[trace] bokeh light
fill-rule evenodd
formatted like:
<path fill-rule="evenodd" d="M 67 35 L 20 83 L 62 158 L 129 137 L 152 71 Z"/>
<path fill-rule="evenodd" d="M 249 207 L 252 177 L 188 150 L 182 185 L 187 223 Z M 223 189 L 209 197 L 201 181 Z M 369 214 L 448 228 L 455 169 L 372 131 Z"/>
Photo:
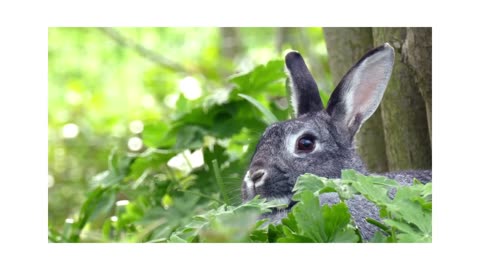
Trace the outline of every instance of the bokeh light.
<path fill-rule="evenodd" d="M 129 124 L 129 128 L 132 133 L 137 134 L 141 133 L 143 131 L 144 127 L 143 122 L 140 120 L 134 120 Z"/>
<path fill-rule="evenodd" d="M 139 151 L 143 146 L 143 140 L 138 137 L 133 137 L 128 140 L 128 146 L 129 150 L 134 151 Z"/>
<path fill-rule="evenodd" d="M 125 206 L 129 204 L 129 200 L 120 200 L 116 202 L 116 206 Z"/>
<path fill-rule="evenodd" d="M 62 131 L 63 138 L 70 139 L 77 137 L 79 133 L 79 128 L 76 124 L 72 123 L 67 123 L 69 124 L 64 125 Z"/>
<path fill-rule="evenodd" d="M 199 98 L 202 94 L 202 89 L 201 89 L 199 81 L 193 77 L 189 76 L 180 80 L 179 85 L 180 90 L 187 99 L 193 100 Z"/>

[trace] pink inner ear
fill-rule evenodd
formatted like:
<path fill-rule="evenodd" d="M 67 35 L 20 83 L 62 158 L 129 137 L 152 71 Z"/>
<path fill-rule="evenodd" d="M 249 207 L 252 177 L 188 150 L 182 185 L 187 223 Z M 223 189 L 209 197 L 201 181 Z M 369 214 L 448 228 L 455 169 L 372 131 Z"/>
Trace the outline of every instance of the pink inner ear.
<path fill-rule="evenodd" d="M 351 89 L 355 92 L 352 97 L 352 112 L 351 119 L 348 124 L 352 124 L 355 119 L 359 116 L 368 118 L 378 106 L 378 100 L 380 99 L 378 91 L 382 89 L 382 85 L 384 82 L 385 77 L 384 70 L 381 66 L 377 66 L 368 68 L 361 73 L 363 73 L 360 77 L 362 78 L 356 87 L 356 89 Z M 367 119 L 357 119 L 361 122 L 365 121 Z"/>
<path fill-rule="evenodd" d="M 373 96 L 375 85 L 374 81 L 368 80 L 364 80 L 360 85 L 359 89 L 357 94 L 356 92 L 354 104 L 355 108 L 358 108 L 357 111 L 363 111 L 367 108 L 364 107 L 369 104 Z"/>

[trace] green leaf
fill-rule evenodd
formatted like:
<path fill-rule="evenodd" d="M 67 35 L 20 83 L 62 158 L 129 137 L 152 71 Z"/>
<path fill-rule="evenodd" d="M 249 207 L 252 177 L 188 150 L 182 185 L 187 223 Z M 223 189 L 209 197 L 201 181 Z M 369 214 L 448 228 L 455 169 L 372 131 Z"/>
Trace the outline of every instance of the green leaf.
<path fill-rule="evenodd" d="M 294 206 L 293 211 L 300 233 L 312 239 L 316 242 L 333 242 L 337 241 L 346 242 L 357 242 L 358 238 L 353 229 L 346 227 L 350 222 L 350 215 L 348 211 L 348 208 L 345 203 L 336 204 L 330 207 L 329 205 L 320 206 L 318 197 L 309 191 L 304 191 L 301 196 L 301 201 Z"/>
<path fill-rule="evenodd" d="M 107 190 L 94 202 L 92 202 L 93 209 L 88 220 L 92 220 L 96 218 L 100 215 L 106 214 L 107 212 L 111 210 L 114 205 L 116 201 L 116 191 L 114 190 Z"/>
<path fill-rule="evenodd" d="M 277 240 L 278 243 L 313 243 L 316 241 L 314 241 L 310 238 L 300 235 L 296 234 L 292 234 L 287 237 L 282 237 Z"/>
<path fill-rule="evenodd" d="M 427 199 L 429 196 L 431 201 L 432 191 L 432 183 L 430 183 L 432 182 L 428 183 L 423 186 L 423 190 L 421 191 L 421 195 L 422 197 L 426 197 Z"/>
<path fill-rule="evenodd" d="M 282 226 L 281 224 L 277 225 L 269 224 L 267 232 L 268 240 L 268 242 L 273 243 L 277 242 L 279 238 L 284 237 L 283 231 L 282 230 Z"/>
<path fill-rule="evenodd" d="M 203 146 L 203 137 L 208 133 L 203 127 L 194 125 L 187 125 L 185 126 L 181 126 L 176 132 L 176 142 L 174 147 L 177 151 L 181 151 L 187 149 L 197 149 Z"/>
<path fill-rule="evenodd" d="M 305 191 L 310 191 L 317 195 L 324 193 L 333 192 L 337 192 L 342 199 L 347 199 L 351 197 L 352 193 L 351 188 L 343 183 L 337 179 L 329 179 L 311 174 L 307 173 L 298 177 L 295 185 L 293 189 L 294 194 L 292 199 L 297 201 L 300 200 L 301 193 Z"/>
<path fill-rule="evenodd" d="M 394 220 L 390 219 L 387 219 L 383 220 L 385 224 L 390 225 L 388 226 L 394 227 L 398 230 L 405 233 L 410 234 L 416 234 L 420 233 L 407 224 L 403 222 L 401 222 Z"/>
<path fill-rule="evenodd" d="M 248 208 L 239 208 L 234 211 L 227 211 L 216 214 L 199 232 L 200 242 L 248 242 L 249 236 L 254 229 L 259 214 L 258 209 Z"/>
<path fill-rule="evenodd" d="M 176 235 L 172 235 L 169 240 L 168 242 L 175 243 L 187 243 L 189 242 L 181 238 Z"/>
<path fill-rule="evenodd" d="M 146 146 L 155 148 L 160 147 L 168 146 L 170 144 L 166 142 L 172 142 L 166 138 L 167 133 L 169 130 L 169 128 L 167 124 L 163 122 L 157 122 L 153 124 L 146 124 L 143 131 L 142 136 L 143 142 Z"/>
<path fill-rule="evenodd" d="M 373 202 L 380 205 L 384 205 L 388 204 L 392 201 L 388 196 L 389 189 L 384 186 L 374 184 L 374 182 L 368 179 L 373 179 L 364 176 L 360 176 L 351 184 L 354 188 L 368 199 Z"/>
<path fill-rule="evenodd" d="M 190 104 L 188 99 L 185 98 L 184 94 L 180 94 L 175 106 L 177 115 L 178 114 L 181 114 L 189 112 L 190 108 Z"/>
<path fill-rule="evenodd" d="M 274 60 L 269 62 L 265 65 L 261 65 L 257 66 L 251 71 L 243 74 L 232 76 L 230 79 L 230 81 L 237 85 L 237 91 L 242 92 L 249 94 L 257 93 L 259 91 L 277 94 L 284 95 L 284 82 L 285 77 L 284 68 L 284 64 L 283 60 Z M 271 85 L 275 85 L 274 89 L 271 89 Z"/>
<path fill-rule="evenodd" d="M 377 205 L 380 209 L 380 216 L 386 218 L 383 222 L 393 228 L 389 228 L 383 225 L 379 226 L 385 231 L 390 234 L 386 241 L 397 242 L 426 242 L 431 241 L 432 227 L 432 220 L 431 211 L 432 207 L 431 198 L 431 183 L 424 185 L 417 181 L 410 186 L 400 186 L 396 181 L 380 176 L 365 176 L 351 170 L 342 171 L 342 179 L 353 186 L 355 190 Z M 389 198 L 388 193 L 393 188 L 397 189 L 393 200 Z"/>
<path fill-rule="evenodd" d="M 298 177 L 292 191 L 295 193 L 292 199 L 297 201 L 300 200 L 300 196 L 302 192 L 307 191 L 311 191 L 309 192 L 315 193 L 324 188 L 325 186 L 325 182 L 326 178 L 316 176 L 316 175 L 306 173 Z"/>
<path fill-rule="evenodd" d="M 252 232 L 249 237 L 252 242 L 259 242 L 264 243 L 269 242 L 268 232 L 265 230 L 256 230 Z"/>
<path fill-rule="evenodd" d="M 141 154 L 138 154 L 130 167 L 130 173 L 126 176 L 130 179 L 137 179 L 138 183 L 136 182 L 135 186 L 139 186 L 146 176 L 147 176 L 148 172 L 155 168 L 161 164 L 165 164 L 168 161 L 174 156 L 176 155 L 176 151 L 164 150 L 158 150 L 153 148 L 149 148 Z"/>
<path fill-rule="evenodd" d="M 259 222 L 257 220 L 261 213 L 267 212 L 271 208 L 276 206 L 276 204 L 267 202 L 257 197 L 248 202 L 237 207 L 224 205 L 200 215 L 193 217 L 192 221 L 183 227 L 178 229 L 172 234 L 175 238 L 170 237 L 170 241 L 178 241 L 177 237 L 188 242 L 196 241 L 205 242 L 247 242 L 253 240 L 248 236 L 257 229 L 265 221 Z M 257 232 L 253 235 L 256 237 L 255 241 L 262 239 L 261 233 Z"/>
<path fill-rule="evenodd" d="M 72 230 L 71 235 L 69 241 L 74 242 L 78 242 L 80 238 L 80 234 L 87 222 L 97 217 L 98 215 L 107 213 L 113 206 L 115 202 L 116 196 L 116 192 L 111 189 L 101 187 L 97 187 L 89 193 L 87 200 L 83 204 L 80 211 L 78 220 L 72 225 Z"/>
<path fill-rule="evenodd" d="M 399 234 L 397 237 L 399 242 L 404 243 L 430 243 L 432 242 L 432 238 L 431 235 L 423 235 L 423 236 L 408 234 Z"/>
<path fill-rule="evenodd" d="M 379 231 L 375 232 L 375 233 L 373 237 L 369 242 L 374 243 L 388 243 L 388 241 L 387 236 L 386 236 Z"/>
<path fill-rule="evenodd" d="M 333 241 L 333 242 L 338 243 L 346 243 L 359 242 L 360 239 L 358 235 L 355 231 L 354 229 L 348 229 L 341 231 L 337 232 Z"/>
<path fill-rule="evenodd" d="M 239 94 L 237 95 L 245 99 L 253 105 L 263 114 L 265 122 L 268 125 L 270 125 L 276 122 L 278 122 L 278 120 L 275 115 L 271 112 L 259 102 L 252 97 L 244 94 Z"/>
<path fill-rule="evenodd" d="M 393 188 L 394 187 L 398 187 L 400 186 L 395 180 L 389 179 L 383 176 L 377 175 L 372 175 L 366 176 L 354 170 L 350 169 L 346 170 L 342 170 L 341 176 L 342 180 L 348 183 L 352 183 L 357 181 L 368 182 L 376 185 Z"/>
<path fill-rule="evenodd" d="M 392 213 L 395 217 L 399 217 L 409 223 L 414 224 L 424 233 L 431 234 L 432 230 L 432 217 L 431 212 L 424 209 L 420 203 L 414 201 L 412 197 L 412 193 L 410 187 L 403 187 L 398 189 L 397 193 L 393 201 L 393 204 L 388 208 Z"/>
<path fill-rule="evenodd" d="M 359 173 L 354 170 L 350 169 L 346 169 L 348 170 L 342 170 L 341 173 L 341 179 L 344 180 L 348 180 L 355 181 L 359 175 Z"/>
<path fill-rule="evenodd" d="M 282 223 L 284 226 L 285 227 L 290 229 L 290 231 L 298 231 L 297 222 L 295 219 L 295 217 L 292 211 L 288 213 L 286 218 L 282 219 Z"/>

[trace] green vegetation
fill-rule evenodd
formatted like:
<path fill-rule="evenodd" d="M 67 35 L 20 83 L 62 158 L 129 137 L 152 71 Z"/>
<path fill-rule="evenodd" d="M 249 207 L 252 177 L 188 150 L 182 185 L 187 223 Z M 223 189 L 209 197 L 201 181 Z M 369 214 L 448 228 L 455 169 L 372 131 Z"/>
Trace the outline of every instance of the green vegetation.
<path fill-rule="evenodd" d="M 270 211 L 274 208 L 283 207 L 257 198 L 247 203 L 237 207 L 223 205 L 204 214 L 195 216 L 190 223 L 174 232 L 168 240 L 170 242 L 262 242 L 276 243 L 315 242 L 321 243 L 332 242 L 364 242 L 352 221 L 346 204 L 343 200 L 350 198 L 354 194 L 361 194 L 379 206 L 381 215 L 385 219 L 383 223 L 373 220 L 368 221 L 381 229 L 371 241 L 376 242 L 432 242 L 431 212 L 432 208 L 431 195 L 431 183 L 424 185 L 417 181 L 413 186 L 399 186 L 395 181 L 382 177 L 364 176 L 351 170 L 347 170 L 342 172 L 342 179 L 331 180 L 308 174 L 300 176 L 294 188 L 295 192 L 294 199 L 298 202 L 280 224 L 268 224 L 266 218 L 257 222 L 258 215 Z M 338 192 L 343 202 L 330 206 L 326 205 L 320 206 L 318 195 L 327 192 Z M 397 194 L 393 200 L 388 197 L 387 193 L 392 188 L 397 188 Z"/>
<path fill-rule="evenodd" d="M 189 222 L 192 216 L 205 212 L 212 207 L 212 203 L 235 205 L 240 203 L 240 187 L 244 172 L 259 136 L 270 121 L 288 119 L 282 56 L 283 50 L 294 47 L 287 39 L 275 45 L 278 28 L 239 28 L 232 34 L 217 28 L 130 28 L 108 29 L 82 28 L 50 28 L 49 36 L 49 240 L 56 242 L 146 242 L 169 237 L 173 231 Z M 318 62 L 328 67 L 322 29 L 308 28 L 300 31 L 310 40 L 319 41 L 306 46 Z M 260 110 L 272 113 L 264 116 Z"/>
<path fill-rule="evenodd" d="M 258 221 L 258 215 L 279 206 L 258 198 L 240 206 L 241 180 L 260 135 L 270 122 L 286 120 L 289 116 L 282 57 L 282 51 L 295 46 L 295 40 L 281 40 L 278 45 L 272 44 L 280 30 L 272 28 L 240 28 L 232 37 L 216 28 L 125 28 L 119 29 L 51 28 L 49 35 L 49 242 L 356 242 L 361 240 L 352 224 L 345 204 L 341 203 L 332 207 L 320 206 L 316 194 L 326 191 L 337 191 L 343 200 L 354 193 L 361 193 L 380 207 L 387 220 L 381 225 L 386 235 L 379 235 L 375 241 L 398 242 L 431 242 L 431 185 L 415 185 L 411 187 L 399 187 L 394 201 L 388 199 L 384 189 L 393 185 L 387 180 L 360 176 L 346 171 L 340 182 L 306 175 L 300 178 L 295 188 L 295 199 L 299 201 L 287 218 L 277 225 L 266 225 L 265 221 Z M 322 29 L 298 29 L 311 43 L 302 45 L 309 56 L 306 60 L 316 64 L 326 77 L 325 87 L 320 86 L 323 102 L 331 89 L 330 80 Z M 236 46 L 234 51 L 227 51 L 233 41 Z"/>

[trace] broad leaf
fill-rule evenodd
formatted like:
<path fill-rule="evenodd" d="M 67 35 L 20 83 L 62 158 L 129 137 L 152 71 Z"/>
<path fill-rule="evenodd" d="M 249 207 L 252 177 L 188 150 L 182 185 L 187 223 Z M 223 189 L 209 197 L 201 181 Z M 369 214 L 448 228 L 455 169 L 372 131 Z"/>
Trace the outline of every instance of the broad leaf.
<path fill-rule="evenodd" d="M 306 191 L 302 193 L 301 200 L 293 209 L 293 213 L 295 217 L 299 231 L 306 236 L 312 239 L 316 242 L 334 242 L 337 240 L 341 242 L 350 241 L 356 242 L 358 238 L 353 229 L 347 227 L 350 221 L 350 215 L 348 211 L 348 208 L 345 203 L 341 203 L 331 206 L 325 205 L 320 207 L 319 199 L 312 192 Z M 354 233 L 347 232 L 349 231 Z"/>

